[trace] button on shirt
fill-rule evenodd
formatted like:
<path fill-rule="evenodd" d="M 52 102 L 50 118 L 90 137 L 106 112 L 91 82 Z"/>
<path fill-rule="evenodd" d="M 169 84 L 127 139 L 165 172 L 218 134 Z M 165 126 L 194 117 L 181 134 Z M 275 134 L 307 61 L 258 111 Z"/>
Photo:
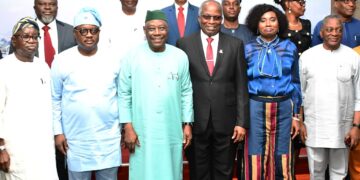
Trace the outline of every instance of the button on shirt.
<path fill-rule="evenodd" d="M 344 141 L 344 137 L 350 130 L 353 120 L 354 111 L 360 111 L 360 93 L 359 89 L 360 85 L 359 74 L 360 58 L 352 49 L 342 44 L 337 50 L 332 51 L 324 49 L 322 43 L 304 52 L 300 58 L 300 67 L 301 87 L 303 95 L 303 102 L 305 117 L 305 124 L 307 131 L 307 136 L 306 145 L 311 147 L 332 148 L 346 148 Z"/>

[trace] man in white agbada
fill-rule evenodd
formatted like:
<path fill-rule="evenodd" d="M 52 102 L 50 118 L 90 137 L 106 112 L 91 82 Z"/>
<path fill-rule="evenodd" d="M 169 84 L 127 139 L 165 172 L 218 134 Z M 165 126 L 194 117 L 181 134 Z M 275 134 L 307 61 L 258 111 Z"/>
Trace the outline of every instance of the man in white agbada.
<path fill-rule="evenodd" d="M 0 61 L 0 180 L 57 180 L 58 176 L 56 171 L 55 154 L 52 124 L 51 105 L 50 71 L 45 61 L 34 57 L 38 47 L 39 33 L 39 28 L 35 20 L 28 17 L 19 20 L 13 29 L 13 34 L 11 39 L 11 43 L 14 49 L 14 53 L 6 57 Z"/>
<path fill-rule="evenodd" d="M 51 68 L 52 82 L 53 118 L 56 148 L 67 156 L 69 180 L 90 180 L 92 171 L 95 171 L 96 180 L 113 180 L 117 179 L 117 170 L 121 163 L 120 134 L 120 124 L 118 114 L 118 108 L 117 83 L 120 67 L 119 68 L 120 60 L 106 50 L 108 49 L 98 47 L 99 38 L 100 34 L 101 20 L 97 10 L 90 8 L 84 8 L 74 17 L 74 33 L 78 46 L 71 48 L 56 56 Z"/>
<path fill-rule="evenodd" d="M 328 164 L 329 166 L 330 179 L 335 180 L 344 179 L 347 174 L 349 148 L 353 148 L 358 144 L 360 131 L 360 81 L 359 77 L 360 65 L 360 57 L 349 47 L 340 44 L 342 35 L 343 27 L 339 18 L 335 15 L 331 15 L 324 18 L 320 34 L 324 41 L 323 44 L 318 45 L 304 52 L 300 58 L 300 70 L 301 86 L 303 97 L 303 105 L 305 117 L 305 122 L 301 124 L 301 136 L 307 147 L 308 161 L 311 180 L 320 180 L 325 178 L 325 170 Z"/>
<path fill-rule="evenodd" d="M 193 111 L 192 88 L 189 71 L 189 63 L 186 54 L 179 49 L 173 46 L 165 44 L 167 38 L 168 30 L 167 22 L 165 14 L 158 10 L 147 12 L 144 30 L 148 41 L 144 43 L 132 50 L 126 56 L 123 61 L 119 81 L 119 96 L 120 120 L 124 124 L 125 133 L 124 137 L 125 147 L 129 149 L 131 153 L 130 157 L 129 180 L 182 180 L 182 149 L 187 147 L 190 143 L 192 137 L 190 124 L 193 120 Z"/>

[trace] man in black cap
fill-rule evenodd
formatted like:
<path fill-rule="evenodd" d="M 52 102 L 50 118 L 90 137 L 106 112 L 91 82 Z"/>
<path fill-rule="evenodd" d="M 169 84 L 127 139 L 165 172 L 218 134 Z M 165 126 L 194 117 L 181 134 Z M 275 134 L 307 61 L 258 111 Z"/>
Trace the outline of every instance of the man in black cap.
<path fill-rule="evenodd" d="M 119 108 L 120 122 L 124 124 L 125 133 L 124 138 L 125 147 L 129 149 L 131 154 L 130 157 L 129 180 L 178 180 L 182 179 L 182 149 L 188 147 L 192 137 L 190 124 L 193 120 L 192 86 L 189 73 L 189 64 L 187 56 L 184 52 L 173 46 L 166 44 L 168 33 L 168 29 L 167 20 L 165 14 L 158 10 L 147 12 L 144 30 L 147 41 L 142 44 L 128 53 L 123 60 L 122 66 L 119 79 Z"/>

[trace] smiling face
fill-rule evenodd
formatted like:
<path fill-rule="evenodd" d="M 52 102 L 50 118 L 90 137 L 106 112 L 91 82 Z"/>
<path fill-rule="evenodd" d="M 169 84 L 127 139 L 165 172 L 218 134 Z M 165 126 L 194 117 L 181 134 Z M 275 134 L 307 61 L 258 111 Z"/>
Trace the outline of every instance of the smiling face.
<path fill-rule="evenodd" d="M 45 24 L 49 24 L 50 23 L 56 18 L 58 9 L 57 0 L 35 0 L 34 5 L 34 9 L 38 19 L 43 23 Z"/>
<path fill-rule="evenodd" d="M 78 44 L 78 48 L 81 53 L 85 55 L 90 55 L 94 54 L 97 50 L 97 45 L 99 41 L 99 36 L 100 32 L 99 27 L 98 27 L 94 25 L 80 25 L 74 28 L 74 35 Z"/>
<path fill-rule="evenodd" d="M 213 1 L 211 1 L 203 5 L 202 11 L 198 19 L 201 29 L 204 33 L 210 37 L 216 35 L 220 30 L 221 23 L 222 19 L 222 14 L 221 5 L 220 5 Z"/>
<path fill-rule="evenodd" d="M 165 45 L 168 35 L 168 26 L 165 20 L 151 20 L 147 22 L 146 23 L 144 27 L 144 32 L 146 36 L 149 46 L 153 52 L 161 52 L 165 50 Z"/>
<path fill-rule="evenodd" d="M 38 47 L 38 38 L 39 34 L 38 30 L 32 27 L 28 27 L 19 31 L 11 37 L 11 42 L 15 52 L 18 56 L 25 57 L 30 57 L 32 58 L 35 54 L 36 51 Z"/>
<path fill-rule="evenodd" d="M 334 1 L 334 6 L 337 13 L 339 15 L 345 18 L 351 18 L 353 16 L 356 9 L 356 1 L 352 0 L 346 0 L 348 1 L 342 0 L 338 0 Z"/>
<path fill-rule="evenodd" d="M 340 45 L 342 36 L 342 32 L 343 28 L 340 19 L 334 18 L 330 18 L 325 20 L 324 19 L 324 23 L 320 32 L 320 35 L 323 39 L 323 47 L 328 50 L 336 50 Z"/>
<path fill-rule="evenodd" d="M 264 40 L 269 41 L 273 40 L 276 36 L 279 30 L 279 24 L 278 19 L 275 13 L 276 12 L 270 11 L 265 13 L 264 13 L 260 19 L 259 23 L 258 24 L 258 30 L 261 36 Z"/>
<path fill-rule="evenodd" d="M 237 20 L 241 9 L 239 0 L 223 0 L 222 3 L 223 12 L 224 16 L 225 19 L 232 22 Z"/>

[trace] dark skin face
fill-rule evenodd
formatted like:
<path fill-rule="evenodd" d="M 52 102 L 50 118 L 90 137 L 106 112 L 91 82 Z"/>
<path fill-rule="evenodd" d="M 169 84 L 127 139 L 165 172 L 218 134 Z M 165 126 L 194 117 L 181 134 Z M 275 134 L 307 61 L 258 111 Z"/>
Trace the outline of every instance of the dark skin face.
<path fill-rule="evenodd" d="M 323 26 L 320 32 L 320 35 L 323 39 L 323 47 L 328 50 L 335 50 L 339 48 L 341 42 L 342 36 L 342 24 L 340 20 L 335 18 L 331 18 L 324 22 Z"/>
<path fill-rule="evenodd" d="M 220 8 L 215 2 L 210 2 L 206 4 L 205 4 L 203 8 L 203 12 L 201 12 L 201 14 L 198 18 L 199 23 L 202 31 L 207 35 L 210 37 L 216 35 L 220 30 L 222 18 L 221 6 Z"/>
<path fill-rule="evenodd" d="M 352 2 L 351 0 L 347 2 L 349 3 L 345 3 L 345 1 L 334 1 L 334 6 L 337 13 L 339 15 L 344 18 L 344 21 L 348 21 L 353 16 L 356 9 L 356 2 Z"/>
<path fill-rule="evenodd" d="M 279 30 L 279 24 L 278 19 L 275 13 L 276 12 L 270 11 L 263 14 L 258 24 L 258 29 L 261 36 L 264 40 L 269 41 L 273 40 L 276 36 Z"/>
<path fill-rule="evenodd" d="M 163 52 L 165 49 L 165 45 L 168 35 L 168 26 L 166 22 L 162 20 L 153 20 L 146 22 L 146 23 L 144 27 L 144 32 L 146 36 L 149 46 L 153 52 Z"/>
<path fill-rule="evenodd" d="M 225 20 L 233 22 L 238 20 L 238 18 L 241 8 L 240 4 L 238 0 L 224 0 L 222 3 L 223 12 Z"/>
<path fill-rule="evenodd" d="M 286 1 L 286 3 L 287 9 L 291 8 L 291 13 L 294 14 L 295 17 L 299 17 L 304 15 L 305 9 L 305 3 L 303 2 L 299 3 L 301 2 L 295 1 Z"/>
<path fill-rule="evenodd" d="M 184 5 L 187 1 L 188 0 L 175 0 L 175 3 L 180 6 Z"/>
<path fill-rule="evenodd" d="M 99 38 L 100 30 L 96 33 L 93 34 L 89 31 L 93 30 L 98 29 L 100 28 L 94 25 L 80 25 L 74 28 L 74 35 L 76 39 L 78 45 L 78 49 L 80 53 L 86 56 L 90 56 L 96 53 L 97 49 L 97 45 L 99 41 Z M 82 30 L 88 30 L 87 33 L 83 34 L 82 36 L 81 31 Z"/>
<path fill-rule="evenodd" d="M 130 15 L 134 14 L 136 10 L 136 5 L 137 7 L 138 0 L 120 0 L 120 1 L 122 5 L 122 9 L 125 14 Z"/>
<path fill-rule="evenodd" d="M 57 0 L 35 0 L 34 3 L 34 9 L 38 19 L 43 23 L 45 24 L 49 24 L 50 23 L 56 18 L 58 9 Z"/>
<path fill-rule="evenodd" d="M 12 36 L 11 41 L 14 51 L 15 56 L 20 60 L 26 62 L 32 62 L 38 47 L 38 41 L 39 39 L 37 38 L 39 34 L 38 30 L 32 27 L 28 27 L 21 30 Z"/>

